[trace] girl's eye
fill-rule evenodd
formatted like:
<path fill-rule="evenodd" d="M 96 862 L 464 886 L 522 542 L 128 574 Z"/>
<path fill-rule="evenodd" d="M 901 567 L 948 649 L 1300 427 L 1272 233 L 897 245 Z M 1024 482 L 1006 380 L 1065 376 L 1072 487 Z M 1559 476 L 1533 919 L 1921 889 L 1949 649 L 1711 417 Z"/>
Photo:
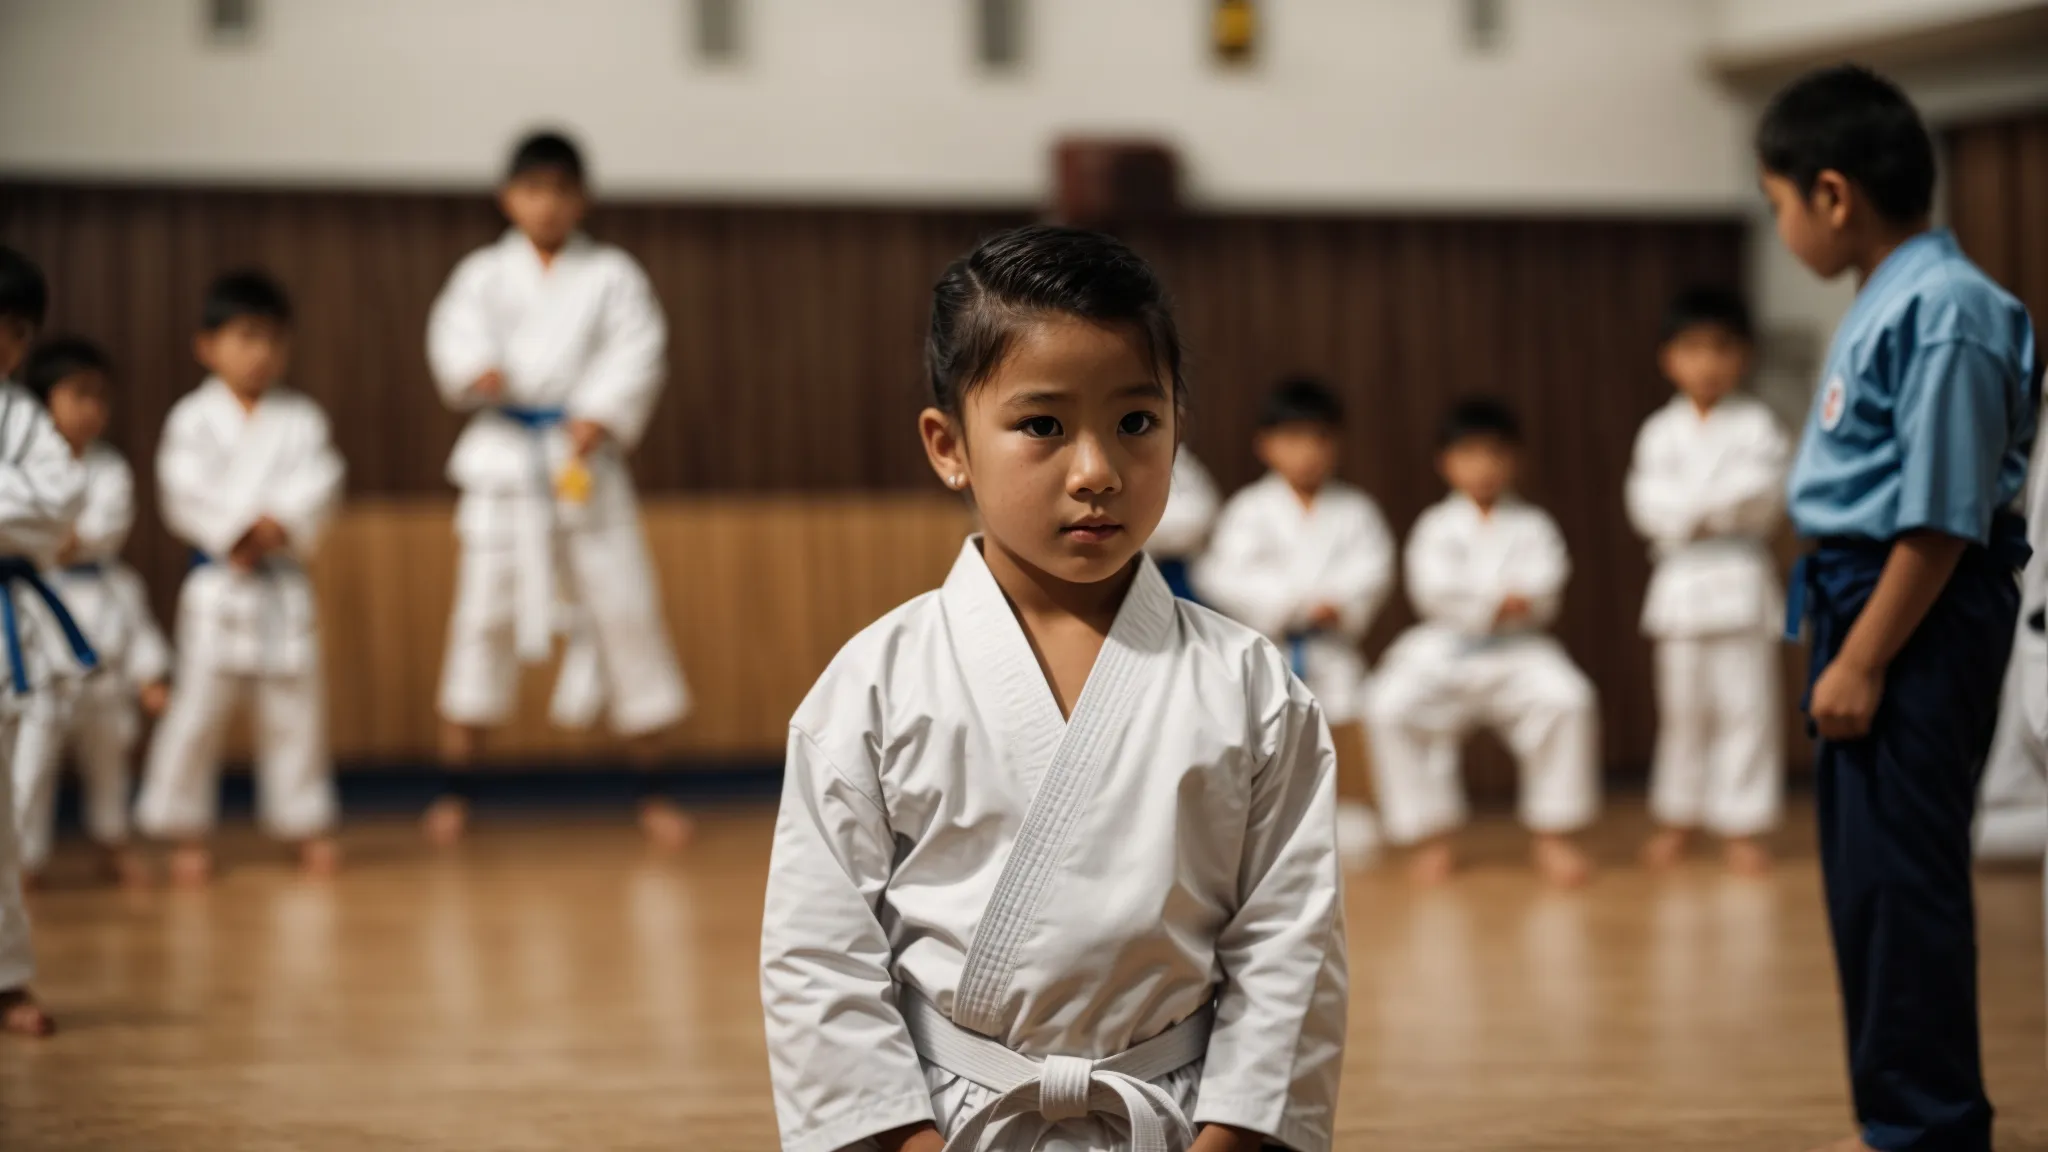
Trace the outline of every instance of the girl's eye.
<path fill-rule="evenodd" d="M 1138 411 L 1127 414 L 1120 422 L 1119 430 L 1123 435 L 1136 436 L 1147 434 L 1159 426 L 1159 418 L 1150 412 Z"/>
<path fill-rule="evenodd" d="M 1052 438 L 1061 434 L 1061 426 L 1058 420 L 1049 416 L 1038 416 L 1023 421 L 1017 428 L 1028 436 L 1034 438 Z"/>

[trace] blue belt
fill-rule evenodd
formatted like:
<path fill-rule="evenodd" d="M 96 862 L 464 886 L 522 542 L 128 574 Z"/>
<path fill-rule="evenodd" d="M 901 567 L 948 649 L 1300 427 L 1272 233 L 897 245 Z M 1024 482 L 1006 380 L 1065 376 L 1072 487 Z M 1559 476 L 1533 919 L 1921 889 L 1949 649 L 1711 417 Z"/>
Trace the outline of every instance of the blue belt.
<path fill-rule="evenodd" d="M 1823 552 L 1861 557 L 1863 562 L 1880 570 L 1892 547 L 1892 542 L 1858 538 L 1827 538 L 1820 541 L 1816 551 L 1802 555 L 1795 563 L 1788 585 L 1784 634 L 1786 640 L 1795 642 L 1800 639 L 1808 613 L 1810 592 L 1819 576 L 1813 558 Z M 1993 519 L 1987 542 L 1980 546 L 1992 560 L 2016 571 L 2025 567 L 2032 555 L 2032 548 L 2026 538 L 2024 522 L 2014 515 L 2003 513 Z"/>
<path fill-rule="evenodd" d="M 542 431 L 562 425 L 568 418 L 564 407 L 536 407 L 513 405 L 500 405 L 493 410 L 530 431 Z"/>
<path fill-rule="evenodd" d="M 197 548 L 191 550 L 189 557 L 189 570 L 196 570 L 220 563 L 219 559 Z M 260 577 L 274 576 L 278 571 L 281 565 L 271 562 L 267 557 L 245 573 Z M 288 570 L 296 565 L 288 559 L 281 564 Z"/>
<path fill-rule="evenodd" d="M 1314 634 L 1309 632 L 1294 632 L 1286 635 L 1287 650 L 1292 671 L 1297 678 L 1305 680 L 1307 676 L 1307 643 Z"/>
<path fill-rule="evenodd" d="M 75 657 L 82 668 L 89 670 L 97 665 L 98 659 L 90 644 L 58 596 L 43 580 L 33 563 L 23 557 L 0 557 L 0 632 L 4 632 L 4 638 L 11 669 L 11 683 L 16 694 L 25 695 L 31 690 L 25 667 L 14 588 L 15 583 L 24 583 L 42 599 L 61 629 Z"/>

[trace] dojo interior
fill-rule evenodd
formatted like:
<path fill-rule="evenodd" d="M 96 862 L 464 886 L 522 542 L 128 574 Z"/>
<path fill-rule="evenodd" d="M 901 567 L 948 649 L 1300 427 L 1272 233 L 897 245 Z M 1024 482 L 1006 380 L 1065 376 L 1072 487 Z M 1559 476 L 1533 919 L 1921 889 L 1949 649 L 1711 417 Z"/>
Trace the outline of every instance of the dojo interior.
<path fill-rule="evenodd" d="M 1526 426 L 1522 489 L 1563 527 L 1574 569 L 1556 634 L 1600 690 L 1606 810 L 1591 842 L 1603 874 L 1582 892 L 1544 891 L 1522 864 L 1511 761 L 1486 737 L 1472 748 L 1473 866 L 1448 888 L 1416 892 L 1387 864 L 1350 876 L 1351 1020 L 1339 1149 L 1800 1149 L 1847 1131 L 1845 1073 L 1805 780 L 1810 749 L 1786 699 L 1791 800 L 1769 879 L 1731 878 L 1705 856 L 1670 876 L 1635 868 L 1656 719 L 1648 644 L 1636 626 L 1650 564 L 1620 496 L 1636 427 L 1669 393 L 1654 364 L 1660 316 L 1675 290 L 1698 281 L 1742 287 L 1759 320 L 1755 390 L 1795 432 L 1853 284 L 1816 282 L 1775 243 L 1748 142 L 1762 100 L 1803 69 L 1854 58 L 1896 78 L 1926 113 L 1943 164 L 1939 221 L 2038 317 L 2048 317 L 2048 4 L 1997 0 L 988 0 L 511 0 L 0 0 L 0 241 L 34 256 L 52 281 L 52 330 L 91 334 L 120 365 L 111 442 L 137 464 L 139 522 L 127 550 L 168 624 L 188 557 L 155 510 L 148 462 L 169 406 L 199 380 L 190 331 L 210 276 L 260 265 L 290 288 L 297 314 L 291 383 L 324 405 L 348 468 L 347 503 L 314 565 L 348 865 L 333 883 L 307 881 L 248 827 L 247 773 L 230 770 L 224 875 L 207 891 L 118 892 L 93 884 L 71 797 L 52 881 L 32 898 L 42 995 L 67 1021 L 48 1044 L 0 1043 L 0 1149 L 408 1147 L 761 1149 L 776 1146 L 755 980 L 761 896 L 788 716 L 838 647 L 869 621 L 944 579 L 972 516 L 932 475 L 915 436 L 930 285 L 946 262 L 992 230 L 1052 215 L 1098 217 L 1160 268 L 1188 339 L 1192 448 L 1228 493 L 1258 476 L 1249 434 L 1264 390 L 1290 371 L 1326 377 L 1349 406 L 1341 474 L 1374 497 L 1399 537 L 1440 493 L 1432 441 L 1444 405 L 1474 392 L 1512 401 Z M 427 310 L 454 262 L 504 229 L 491 195 L 507 147 L 535 125 L 570 131 L 592 161 L 592 234 L 627 249 L 647 271 L 669 322 L 667 389 L 633 465 L 672 638 L 696 699 L 662 748 L 664 783 L 702 822 L 696 843 L 673 858 L 648 852 L 630 822 L 631 775 L 614 740 L 548 727 L 546 675 L 525 677 L 519 719 L 489 746 L 472 839 L 440 853 L 415 831 L 437 753 L 434 696 L 457 561 L 445 461 L 462 421 L 437 395 L 421 346 Z M 1985 1056 L 2003 1149 L 2048 1149 L 2048 1029 L 2039 861 L 1979 871 Z M 1414 616 L 1397 592 L 1363 646 L 1374 657 Z"/>

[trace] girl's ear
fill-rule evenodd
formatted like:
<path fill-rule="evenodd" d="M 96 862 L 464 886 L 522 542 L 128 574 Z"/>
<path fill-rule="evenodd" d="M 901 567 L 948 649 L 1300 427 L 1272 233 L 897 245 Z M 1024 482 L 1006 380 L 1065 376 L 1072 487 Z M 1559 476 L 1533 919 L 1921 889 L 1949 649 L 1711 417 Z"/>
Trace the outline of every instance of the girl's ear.
<path fill-rule="evenodd" d="M 954 492 L 964 492 L 972 485 L 964 431 L 957 419 L 936 408 L 925 408 L 919 416 L 919 432 L 932 468 L 942 483 Z"/>
<path fill-rule="evenodd" d="M 1843 174 L 1833 169 L 1825 169 L 1817 175 L 1812 193 L 1809 197 L 1809 205 L 1834 227 L 1839 229 L 1847 226 L 1853 197 L 1853 185 Z"/>

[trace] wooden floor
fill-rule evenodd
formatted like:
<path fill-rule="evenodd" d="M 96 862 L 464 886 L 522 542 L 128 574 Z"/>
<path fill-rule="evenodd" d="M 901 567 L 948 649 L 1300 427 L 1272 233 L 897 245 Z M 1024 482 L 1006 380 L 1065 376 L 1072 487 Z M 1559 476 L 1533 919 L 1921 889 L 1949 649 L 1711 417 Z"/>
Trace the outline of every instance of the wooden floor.
<path fill-rule="evenodd" d="M 400 823 L 355 827 L 351 871 L 330 886 L 304 881 L 253 839 L 231 841 L 232 869 L 211 892 L 127 895 L 61 883 L 35 900 L 43 994 L 67 1027 L 51 1042 L 0 1041 L 0 1148 L 10 1152 L 88 1149 L 219 1152 L 253 1149 L 766 1149 L 774 1146 L 755 984 L 756 944 L 770 814 L 747 809 L 710 816 L 702 843 L 680 862 L 648 860 L 626 824 L 499 824 L 450 857 L 427 853 Z M 1451 889 L 1416 895 L 1388 871 L 1357 878 L 1350 890 L 1354 1007 L 1338 1147 L 1357 1150 L 1796 1151 L 1849 1130 L 1836 1009 L 1812 855 L 1792 836 L 1791 859 L 1771 881 L 1739 882 L 1704 862 L 1664 878 L 1617 866 L 1582 894 L 1543 893 L 1520 867 L 1518 835 L 1498 823 L 1478 830 L 1479 865 Z M 2004 1152 L 2048 1149 L 2041 888 L 2038 873 L 1989 872 L 1981 880 L 1987 1058 Z M 1611 818 L 1602 847 L 1618 861 L 1642 825 L 1627 815 Z M 86 861 L 72 853 L 58 867 L 80 877 Z"/>

